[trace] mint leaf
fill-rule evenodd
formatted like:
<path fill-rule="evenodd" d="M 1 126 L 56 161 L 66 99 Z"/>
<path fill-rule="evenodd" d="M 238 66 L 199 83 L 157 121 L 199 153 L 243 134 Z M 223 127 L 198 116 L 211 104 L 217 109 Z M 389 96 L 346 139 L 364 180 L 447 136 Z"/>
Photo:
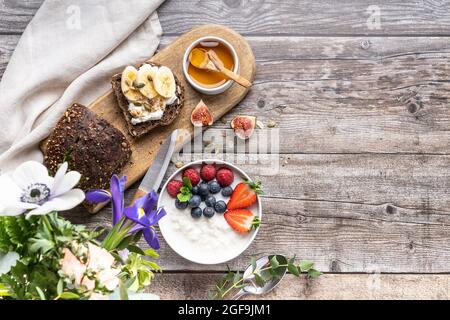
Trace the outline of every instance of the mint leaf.
<path fill-rule="evenodd" d="M 191 191 L 188 187 L 184 186 L 180 189 L 180 193 L 186 194 L 190 194 L 191 192 Z"/>
<path fill-rule="evenodd" d="M 178 200 L 181 202 L 185 202 L 189 201 L 190 197 L 191 199 L 191 194 L 189 193 L 190 194 L 179 193 L 177 196 Z"/>
<path fill-rule="evenodd" d="M 192 190 L 193 187 L 191 182 L 189 178 L 187 177 L 183 177 L 183 182 L 185 186 L 190 190 L 188 191 Z"/>

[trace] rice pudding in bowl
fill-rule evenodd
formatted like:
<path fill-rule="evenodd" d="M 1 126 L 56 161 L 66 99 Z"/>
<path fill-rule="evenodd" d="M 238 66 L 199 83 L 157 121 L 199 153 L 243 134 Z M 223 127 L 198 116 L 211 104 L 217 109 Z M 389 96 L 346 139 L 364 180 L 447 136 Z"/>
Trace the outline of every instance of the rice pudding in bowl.
<path fill-rule="evenodd" d="M 184 172 L 188 169 L 193 169 L 198 173 L 205 164 L 212 164 L 218 170 L 223 168 L 228 169 L 233 173 L 234 179 L 230 186 L 234 190 L 237 185 L 247 180 L 251 180 L 249 176 L 234 165 L 218 160 L 200 160 L 187 165 L 177 171 L 171 176 L 163 187 L 158 202 L 158 207 L 164 207 L 167 213 L 166 217 L 159 222 L 160 231 L 166 241 L 173 250 L 186 259 L 199 264 L 217 264 L 226 262 L 238 256 L 245 251 L 255 238 L 259 228 L 253 229 L 246 233 L 237 232 L 231 226 L 218 206 L 219 212 L 215 212 L 211 218 L 204 215 L 197 217 L 191 215 L 192 208 L 188 206 L 184 209 L 177 208 L 176 200 L 168 191 L 168 184 L 172 181 L 180 181 Z M 252 212 L 254 216 L 260 220 L 262 213 L 260 197 L 258 195 L 256 202 L 244 209 Z M 222 201 L 229 203 L 230 197 L 222 195 L 222 191 L 212 195 L 216 198 L 216 204 Z M 198 207 L 203 211 L 207 205 L 203 200 Z"/>

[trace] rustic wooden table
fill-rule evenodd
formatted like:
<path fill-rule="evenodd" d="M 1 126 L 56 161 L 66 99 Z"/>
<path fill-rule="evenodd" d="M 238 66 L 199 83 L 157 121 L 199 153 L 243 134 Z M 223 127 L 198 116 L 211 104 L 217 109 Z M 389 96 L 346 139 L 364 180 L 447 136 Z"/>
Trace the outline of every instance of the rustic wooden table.
<path fill-rule="evenodd" d="M 182 33 L 199 24 L 220 23 L 233 28 L 247 37 L 255 52 L 258 71 L 254 87 L 248 97 L 227 116 L 227 120 L 239 113 L 257 115 L 262 122 L 275 121 L 280 132 L 280 173 L 276 176 L 259 175 L 258 165 L 247 164 L 242 167 L 265 185 L 264 205 L 264 222 L 255 242 L 242 256 L 230 263 L 231 269 L 243 269 L 250 257 L 276 252 L 313 260 L 326 274 L 316 281 L 292 279 L 285 280 L 278 290 L 263 298 L 289 299 L 390 298 L 450 298 L 450 111 L 450 1 L 352 0 L 333 1 L 271 0 L 167 0 L 158 11 L 165 35 L 160 46 L 165 46 Z M 190 263 L 178 256 L 163 242 L 160 261 L 166 273 L 157 277 L 150 290 L 165 298 L 206 298 L 206 291 L 224 272 L 226 265 L 205 267 Z M 0 0 L 0 76 L 4 70 L 21 34 L 43 0 Z M 71 220 L 92 226 L 110 224 L 110 208 L 90 217 L 81 208 L 71 213 Z M 220 121 L 215 127 L 225 127 Z"/>

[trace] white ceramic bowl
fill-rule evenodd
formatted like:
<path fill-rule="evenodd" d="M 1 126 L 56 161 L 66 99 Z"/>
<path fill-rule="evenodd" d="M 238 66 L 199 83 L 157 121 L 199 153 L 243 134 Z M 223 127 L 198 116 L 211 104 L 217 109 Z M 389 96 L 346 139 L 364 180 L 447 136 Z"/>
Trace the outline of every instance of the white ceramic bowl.
<path fill-rule="evenodd" d="M 190 209 L 180 210 L 175 208 L 174 204 L 175 200 L 168 195 L 166 191 L 168 182 L 174 179 L 181 180 L 182 172 L 187 168 L 194 168 L 199 169 L 203 163 L 216 164 L 217 168 L 226 167 L 233 171 L 235 178 L 232 187 L 246 179 L 251 179 L 248 175 L 237 167 L 229 163 L 219 160 L 200 160 L 191 163 L 179 169 L 173 174 L 172 174 L 163 187 L 158 202 L 158 207 L 163 206 L 167 212 L 167 216 L 160 220 L 159 225 L 161 233 L 165 240 L 172 249 L 181 256 L 186 259 L 196 263 L 208 265 L 218 264 L 226 262 L 235 258 L 241 254 L 248 248 L 255 238 L 258 232 L 259 228 L 251 231 L 247 234 L 243 235 L 236 232 L 228 225 L 222 214 L 217 213 L 211 218 L 202 217 L 198 219 L 191 218 Z M 247 209 L 250 210 L 261 219 L 262 215 L 262 207 L 259 195 L 257 202 Z M 229 198 L 225 199 L 220 193 L 215 197 L 226 202 Z"/>
<path fill-rule="evenodd" d="M 239 73 L 239 60 L 236 51 L 232 45 L 227 41 L 222 38 L 217 37 L 213 36 L 206 36 L 198 39 L 189 45 L 185 52 L 183 59 L 183 72 L 186 79 L 191 86 L 196 90 L 204 94 L 211 95 L 216 95 L 224 92 L 230 88 L 233 84 L 233 80 L 228 80 L 223 84 L 219 86 L 215 87 L 206 87 L 202 86 L 192 78 L 188 72 L 189 60 L 189 55 L 193 48 L 202 42 L 207 41 L 214 41 L 219 42 L 225 45 L 230 51 L 233 57 L 234 62 L 234 66 L 233 70 L 235 73 Z"/>

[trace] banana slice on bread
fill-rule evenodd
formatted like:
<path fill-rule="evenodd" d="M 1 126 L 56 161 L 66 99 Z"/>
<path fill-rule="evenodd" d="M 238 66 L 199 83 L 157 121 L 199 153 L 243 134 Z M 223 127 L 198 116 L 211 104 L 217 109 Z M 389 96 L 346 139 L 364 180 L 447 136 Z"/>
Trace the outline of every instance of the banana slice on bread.
<path fill-rule="evenodd" d="M 161 66 L 157 71 L 153 81 L 155 89 L 162 97 L 169 99 L 175 95 L 176 87 L 175 79 L 173 74 L 171 70 L 167 67 Z"/>
<path fill-rule="evenodd" d="M 155 127 L 169 125 L 175 118 L 183 105 L 184 97 L 184 91 L 179 81 L 170 68 L 151 62 L 143 64 L 138 70 L 132 66 L 126 67 L 121 74 L 115 75 L 112 80 L 113 90 L 115 92 L 119 105 L 123 112 L 127 121 L 128 130 L 132 136 L 138 137 L 148 132 Z"/>
<path fill-rule="evenodd" d="M 158 71 L 158 67 L 149 65 L 150 64 L 145 64 L 140 67 L 140 68 L 137 74 L 137 82 L 139 83 L 140 89 L 139 89 L 142 94 L 149 99 L 152 99 L 158 96 L 158 92 L 155 90 L 154 83 L 154 79 Z"/>
<path fill-rule="evenodd" d="M 138 70 L 132 66 L 128 66 L 122 73 L 121 84 L 121 88 L 124 95 L 130 102 L 141 102 L 145 100 L 145 96 L 143 96 L 139 89 L 139 85 L 137 82 Z"/>

